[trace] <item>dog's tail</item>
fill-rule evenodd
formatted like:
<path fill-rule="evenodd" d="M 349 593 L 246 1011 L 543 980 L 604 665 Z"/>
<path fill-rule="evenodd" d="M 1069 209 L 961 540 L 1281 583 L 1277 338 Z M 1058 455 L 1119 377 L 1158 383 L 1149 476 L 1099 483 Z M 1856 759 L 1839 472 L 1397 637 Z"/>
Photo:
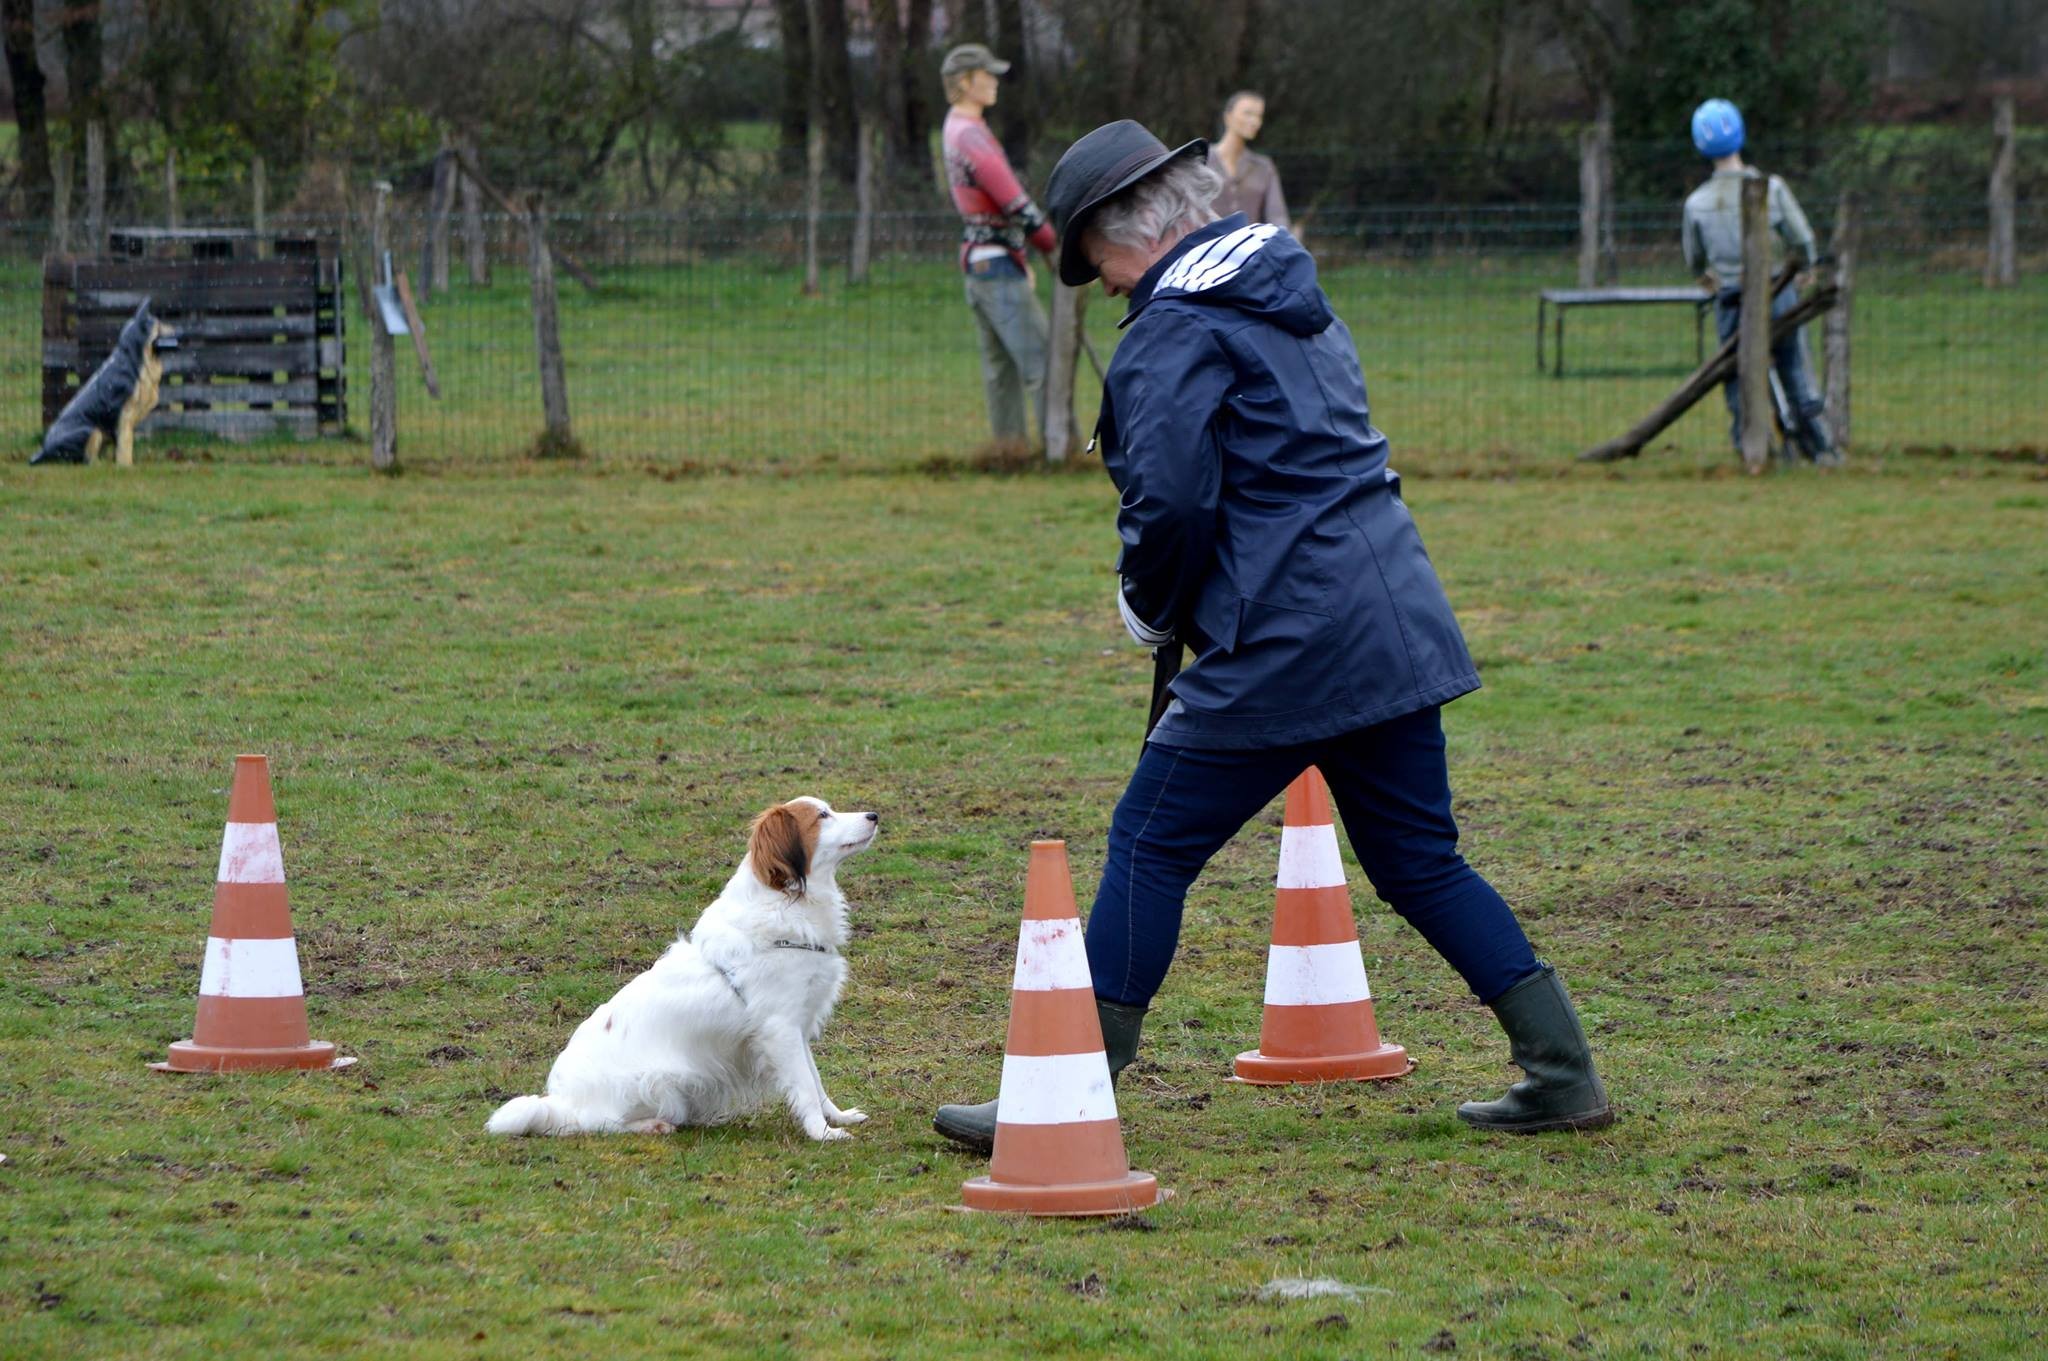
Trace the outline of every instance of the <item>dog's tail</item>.
<path fill-rule="evenodd" d="M 565 1103 L 544 1095 L 523 1095 L 507 1101 L 487 1121 L 487 1132 L 499 1135 L 550 1135 L 576 1133 L 582 1127 L 573 1109 Z"/>

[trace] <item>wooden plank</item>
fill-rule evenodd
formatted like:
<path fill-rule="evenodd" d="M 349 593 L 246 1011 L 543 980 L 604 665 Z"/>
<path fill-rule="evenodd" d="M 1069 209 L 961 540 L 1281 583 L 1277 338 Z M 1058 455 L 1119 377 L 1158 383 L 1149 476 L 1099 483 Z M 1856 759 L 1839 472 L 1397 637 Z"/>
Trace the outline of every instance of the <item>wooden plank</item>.
<path fill-rule="evenodd" d="M 415 304 L 406 273 L 398 270 L 395 279 L 397 290 L 425 385 L 431 397 L 438 400 L 440 396 L 439 382 L 426 341 L 424 324 Z M 446 259 L 444 250 L 441 262 L 445 271 Z"/>
<path fill-rule="evenodd" d="M 182 319 L 166 315 L 158 317 L 172 328 L 181 343 L 242 342 L 266 342 L 314 339 L 317 334 L 317 318 L 304 313 L 293 316 L 202 316 Z M 111 350 L 127 318 L 118 314 L 108 313 L 79 317 L 76 338 L 82 346 L 102 346 Z"/>
<path fill-rule="evenodd" d="M 321 282 L 318 261 L 298 259 L 266 259 L 262 260 L 86 260 L 77 262 L 75 282 L 81 288 L 125 288 L 215 286 L 310 288 Z"/>
<path fill-rule="evenodd" d="M 143 301 L 149 301 L 154 312 L 166 317 L 191 311 L 271 313 L 280 303 L 294 300 L 274 289 L 229 287 L 195 288 L 162 288 L 81 289 L 75 296 L 75 305 L 80 312 L 133 312 Z"/>
<path fill-rule="evenodd" d="M 283 383 L 217 382 L 165 383 L 160 390 L 160 401 L 189 404 L 202 403 L 213 406 L 255 404 L 311 405 L 319 401 L 319 379 L 302 376 Z"/>
<path fill-rule="evenodd" d="M 228 438 L 251 438 L 282 433 L 305 437 L 318 434 L 318 415 L 309 409 L 288 409 L 275 412 L 249 411 L 175 411 L 159 408 L 138 428 L 143 431 L 184 430 L 204 432 Z"/>

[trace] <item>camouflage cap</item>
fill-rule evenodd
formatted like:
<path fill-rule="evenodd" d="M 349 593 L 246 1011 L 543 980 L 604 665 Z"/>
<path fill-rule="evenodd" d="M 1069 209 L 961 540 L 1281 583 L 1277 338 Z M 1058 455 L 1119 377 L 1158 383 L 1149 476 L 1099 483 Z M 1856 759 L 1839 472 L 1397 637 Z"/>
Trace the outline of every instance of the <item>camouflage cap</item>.
<path fill-rule="evenodd" d="M 947 77 L 972 70 L 985 70 L 999 76 L 1010 70 L 1010 63 L 999 58 L 985 45 L 977 43 L 958 45 L 947 52 L 942 62 L 941 75 Z"/>

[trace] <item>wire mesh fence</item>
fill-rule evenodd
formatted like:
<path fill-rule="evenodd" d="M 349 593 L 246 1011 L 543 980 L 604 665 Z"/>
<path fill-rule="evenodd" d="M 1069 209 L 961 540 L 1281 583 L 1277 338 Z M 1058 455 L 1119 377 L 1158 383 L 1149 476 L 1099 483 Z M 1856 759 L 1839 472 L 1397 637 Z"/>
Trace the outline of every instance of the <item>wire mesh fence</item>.
<path fill-rule="evenodd" d="M 820 220 L 821 291 L 803 292 L 804 218 L 788 213 L 568 214 L 550 219 L 548 236 L 589 274 L 594 289 L 557 270 L 574 434 L 596 460 L 661 467 L 900 467 L 970 457 L 988 439 L 975 337 L 955 261 L 958 221 L 947 213 L 878 214 L 868 279 L 846 281 L 851 215 Z M 1576 283 L 1578 206 L 1379 208 L 1309 214 L 1300 231 L 1322 267 L 1322 283 L 1357 340 L 1374 412 L 1405 468 L 1480 457 L 1562 462 L 1630 426 L 1697 364 L 1700 320 L 1690 307 L 1584 309 L 1570 314 L 1562 374 L 1546 337 L 1544 368 L 1537 363 L 1539 292 Z M 1984 287 L 1982 203 L 1902 201 L 1862 215 L 1854 294 L 1853 446 L 1861 452 L 1925 448 L 2037 451 L 2048 446 L 2048 404 L 2039 364 L 2048 336 L 2048 221 L 2022 202 L 2020 286 Z M 428 396 L 406 339 L 398 340 L 400 461 L 460 464 L 520 458 L 542 425 L 523 223 L 502 213 L 481 218 L 484 270 L 473 280 L 457 224 L 446 289 L 434 287 L 424 213 L 391 218 L 392 260 L 411 275 L 442 396 Z M 13 222 L 0 228 L 0 431 L 22 457 L 41 435 L 42 258 L 51 239 L 47 223 Z M 1686 285 L 1671 207 L 1623 204 L 1615 214 L 1619 283 Z M 368 422 L 369 334 L 350 281 L 347 355 L 350 437 L 295 447 L 295 456 L 358 458 Z M 1695 462 L 1729 457 L 1727 412 L 1709 398 L 1651 447 Z M 1105 363 L 1113 353 L 1122 304 L 1096 297 L 1085 313 L 1089 337 Z M 280 225 L 356 238 L 362 221 L 317 217 Z M 1092 424 L 1095 387 L 1083 366 L 1079 420 Z M 1807 204 L 1823 243 L 1831 230 L 1827 205 Z M 196 437 L 164 430 L 157 445 L 192 445 Z M 274 456 L 275 444 L 258 442 L 246 456 Z M 1816 327 L 1807 336 L 1816 367 L 1821 354 Z"/>

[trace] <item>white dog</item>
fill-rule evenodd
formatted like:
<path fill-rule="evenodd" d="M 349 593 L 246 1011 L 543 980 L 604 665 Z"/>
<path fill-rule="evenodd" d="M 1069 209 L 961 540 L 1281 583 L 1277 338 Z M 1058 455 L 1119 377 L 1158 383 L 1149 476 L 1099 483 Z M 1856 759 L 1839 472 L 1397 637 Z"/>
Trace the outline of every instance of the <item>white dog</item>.
<path fill-rule="evenodd" d="M 834 878 L 840 861 L 872 843 L 879 819 L 875 812 L 839 813 L 817 798 L 806 797 L 765 809 L 753 822 L 747 854 L 717 899 L 653 966 L 631 981 L 580 1025 L 550 1071 L 545 1095 L 512 1098 L 486 1124 L 493 1134 L 670 1133 L 679 1125 L 710 1125 L 752 1112 L 779 1094 L 812 1140 L 842 1139 L 867 1117 L 858 1109 L 841 1109 L 827 1096 L 811 1053 L 844 984 L 848 905 Z"/>

